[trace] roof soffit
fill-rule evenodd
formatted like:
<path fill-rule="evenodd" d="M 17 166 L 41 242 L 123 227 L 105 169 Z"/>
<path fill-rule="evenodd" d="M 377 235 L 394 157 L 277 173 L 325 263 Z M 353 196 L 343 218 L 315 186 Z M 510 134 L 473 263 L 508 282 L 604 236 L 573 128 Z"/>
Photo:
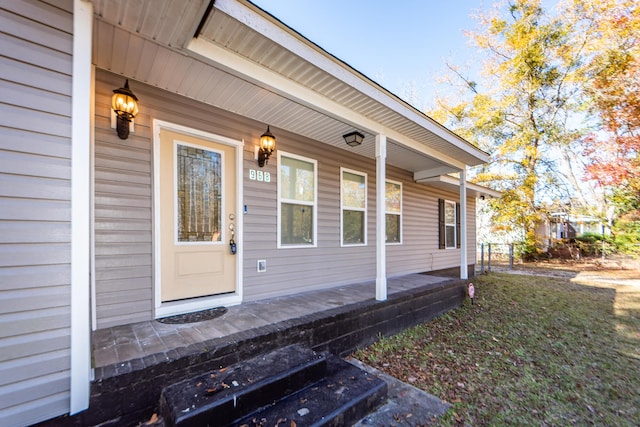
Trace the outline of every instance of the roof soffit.
<path fill-rule="evenodd" d="M 181 48 L 192 38 L 211 0 L 141 0 L 136 1 L 126 0 L 90 0 L 94 7 L 94 14 L 108 22 L 112 23 L 133 33 L 140 34 L 149 39 L 170 47 Z"/>
<path fill-rule="evenodd" d="M 441 152 L 456 151 L 455 157 L 470 165 L 476 165 L 489 161 L 488 155 L 398 98 L 363 75 L 328 53 L 250 2 L 233 0 L 216 0 L 214 10 L 201 33 L 201 37 L 226 48 L 309 88 L 401 134 L 397 141 L 404 143 L 409 139 L 428 145 Z M 384 129 L 370 128 L 370 132 L 379 133 Z"/>
<path fill-rule="evenodd" d="M 462 148 L 382 103 L 375 96 L 385 97 L 408 110 L 412 110 L 378 86 L 273 18 L 264 20 L 265 13 L 246 1 L 217 0 L 201 32 L 230 57 L 243 58 L 249 68 L 244 75 L 233 69 L 222 69 L 217 62 L 203 61 L 186 49 L 209 4 L 209 0 L 144 0 L 133 2 L 125 0 L 93 0 L 98 23 L 94 28 L 94 63 L 101 68 L 271 124 L 281 122 L 282 128 L 340 148 L 345 148 L 341 135 L 356 128 L 367 134 L 364 145 L 348 150 L 370 158 L 375 156 L 372 142 L 376 133 L 386 134 L 389 145 L 387 163 L 412 171 L 439 170 L 446 165 L 451 171 L 488 160 L 487 155 L 464 141 Z M 274 75 L 314 94 L 322 102 L 332 101 L 321 109 L 313 102 L 305 104 L 287 94 L 272 90 L 261 82 L 250 79 L 257 69 L 269 70 Z M 247 16 L 267 28 L 252 24 L 268 34 L 270 30 L 282 37 L 293 37 L 300 51 L 314 61 L 308 61 L 215 7 L 226 4 L 245 7 Z M 176 3 L 184 6 L 178 10 L 173 10 Z M 316 65 L 329 67 L 330 73 Z M 334 114 L 335 107 L 339 107 L 340 114 Z M 356 90 L 351 84 L 361 85 Z"/>
<path fill-rule="evenodd" d="M 406 137 L 406 135 L 392 128 L 383 126 L 377 121 L 360 114 L 342 104 L 335 102 L 305 86 L 291 80 L 267 68 L 256 69 L 253 62 L 241 56 L 236 55 L 217 45 L 200 39 L 194 39 L 189 45 L 188 49 L 204 58 L 214 58 L 217 64 L 231 74 L 236 74 L 257 84 L 263 85 L 275 93 L 293 100 L 300 105 L 316 110 L 320 110 L 324 114 L 344 123 L 348 123 L 357 128 L 364 129 L 371 134 L 381 133 L 402 146 L 406 146 L 416 153 L 444 162 L 458 170 L 465 166 L 465 159 L 460 159 L 453 153 L 444 154 L 431 146 Z"/>

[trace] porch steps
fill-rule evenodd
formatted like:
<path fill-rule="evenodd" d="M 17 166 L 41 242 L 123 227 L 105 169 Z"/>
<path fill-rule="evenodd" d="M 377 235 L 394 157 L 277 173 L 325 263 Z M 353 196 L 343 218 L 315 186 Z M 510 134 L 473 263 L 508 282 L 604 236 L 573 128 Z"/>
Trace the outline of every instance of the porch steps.
<path fill-rule="evenodd" d="M 160 410 L 165 426 L 297 426 L 343 426 L 353 424 L 386 401 L 387 395 L 387 384 L 382 380 L 330 354 L 320 354 L 298 345 L 291 345 L 219 370 L 178 382 L 165 388 L 161 394 Z"/>

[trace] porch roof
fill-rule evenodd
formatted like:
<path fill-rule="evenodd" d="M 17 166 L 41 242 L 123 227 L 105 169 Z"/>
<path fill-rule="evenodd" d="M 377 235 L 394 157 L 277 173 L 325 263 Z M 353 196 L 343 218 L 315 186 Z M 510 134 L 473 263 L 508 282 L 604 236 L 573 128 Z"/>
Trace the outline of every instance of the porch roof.
<path fill-rule="evenodd" d="M 263 10 L 246 0 L 143 0 L 135 2 L 124 0 L 93 0 L 95 18 L 93 45 L 93 63 L 98 67 L 253 119 L 270 125 L 272 130 L 283 129 L 370 158 L 375 158 L 375 135 L 382 134 L 387 136 L 387 163 L 424 176 L 438 176 L 488 162 L 488 155 L 408 104 L 364 75 L 324 50 Z M 359 147 L 351 148 L 344 143 L 342 135 L 353 130 L 365 133 L 365 140 Z"/>

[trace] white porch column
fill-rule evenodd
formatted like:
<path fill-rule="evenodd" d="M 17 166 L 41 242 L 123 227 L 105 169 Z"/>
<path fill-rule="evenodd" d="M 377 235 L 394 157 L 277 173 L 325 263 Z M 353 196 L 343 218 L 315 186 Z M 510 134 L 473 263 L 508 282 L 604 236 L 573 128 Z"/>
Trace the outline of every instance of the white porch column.
<path fill-rule="evenodd" d="M 460 246 L 461 250 L 460 257 L 460 279 L 468 279 L 468 271 L 467 267 L 468 263 L 467 254 L 468 249 L 467 246 L 467 205 L 466 182 L 466 168 L 463 168 L 460 172 L 460 225 L 461 228 L 460 233 Z"/>
<path fill-rule="evenodd" d="M 91 170 L 91 149 L 92 77 L 91 52 L 92 44 L 93 7 L 91 3 L 80 0 L 73 0 L 73 62 L 72 67 L 73 79 L 72 83 L 71 186 L 71 252 L 70 373 L 70 415 L 75 414 L 89 407 L 90 392 L 91 362 L 90 266 L 90 253 L 91 249 L 90 232 L 91 199 L 90 192 Z"/>
<path fill-rule="evenodd" d="M 386 206 L 386 156 L 387 152 L 386 145 L 386 135 L 377 134 L 375 139 L 376 147 L 376 300 L 383 301 L 387 299 L 386 257 L 386 220 L 385 216 Z"/>

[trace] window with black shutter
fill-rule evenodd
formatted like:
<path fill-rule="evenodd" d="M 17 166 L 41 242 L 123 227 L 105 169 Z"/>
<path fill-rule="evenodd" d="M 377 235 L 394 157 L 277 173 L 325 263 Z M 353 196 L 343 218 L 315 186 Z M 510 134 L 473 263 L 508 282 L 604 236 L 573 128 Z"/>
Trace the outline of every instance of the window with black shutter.
<path fill-rule="evenodd" d="M 438 199 L 439 237 L 439 248 L 443 249 L 460 248 L 460 207 L 459 203 L 442 199 Z"/>

